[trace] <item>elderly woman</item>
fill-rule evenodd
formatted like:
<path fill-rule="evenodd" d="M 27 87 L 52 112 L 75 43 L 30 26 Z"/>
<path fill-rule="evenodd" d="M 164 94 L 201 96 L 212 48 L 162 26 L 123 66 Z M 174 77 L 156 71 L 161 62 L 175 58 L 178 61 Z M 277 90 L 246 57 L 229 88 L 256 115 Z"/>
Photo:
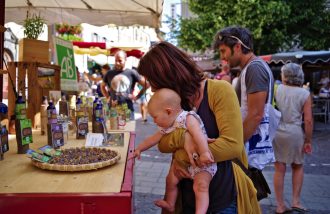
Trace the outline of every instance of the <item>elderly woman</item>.
<path fill-rule="evenodd" d="M 313 125 L 312 116 L 312 104 L 310 92 L 303 88 L 304 76 L 301 66 L 294 63 L 290 63 L 282 66 L 281 73 L 283 84 L 279 85 L 275 94 L 276 104 L 281 112 L 282 116 L 273 144 L 276 161 L 275 163 L 274 186 L 277 204 L 276 213 L 286 213 L 289 209 L 286 207 L 283 196 L 284 182 L 284 178 L 286 170 L 286 164 L 290 164 L 292 169 L 292 185 L 293 189 L 292 194 L 292 209 L 301 212 L 305 212 L 306 210 L 301 204 L 300 199 L 300 195 L 303 182 L 303 177 L 304 173 L 303 169 L 304 157 L 304 153 L 311 154 L 311 145 Z M 302 127 L 302 115 L 304 115 L 304 131 Z"/>

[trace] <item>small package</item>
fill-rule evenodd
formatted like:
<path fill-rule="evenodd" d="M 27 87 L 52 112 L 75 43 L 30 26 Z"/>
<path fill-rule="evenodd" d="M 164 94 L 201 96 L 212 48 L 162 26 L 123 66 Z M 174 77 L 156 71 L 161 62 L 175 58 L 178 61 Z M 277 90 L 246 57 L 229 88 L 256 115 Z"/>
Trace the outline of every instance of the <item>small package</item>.
<path fill-rule="evenodd" d="M 50 161 L 51 159 L 52 158 L 46 155 L 41 154 L 31 149 L 28 149 L 26 154 L 33 159 L 37 161 L 46 163 Z"/>
<path fill-rule="evenodd" d="M 57 150 L 48 145 L 46 145 L 40 148 L 38 149 L 44 153 L 42 154 L 44 154 L 51 157 L 58 156 L 59 156 L 63 153 L 59 150 Z"/>

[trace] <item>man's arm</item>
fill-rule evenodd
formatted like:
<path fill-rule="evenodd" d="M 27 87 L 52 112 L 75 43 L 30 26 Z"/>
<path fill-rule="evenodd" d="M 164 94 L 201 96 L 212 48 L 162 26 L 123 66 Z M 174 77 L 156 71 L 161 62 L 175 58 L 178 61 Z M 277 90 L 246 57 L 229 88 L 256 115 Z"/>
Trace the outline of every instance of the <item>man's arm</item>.
<path fill-rule="evenodd" d="M 243 122 L 243 126 L 244 142 L 246 142 L 251 138 L 257 127 L 260 123 L 263 117 L 264 113 L 264 108 L 267 96 L 267 91 L 260 91 L 262 92 L 250 93 L 252 94 L 247 94 L 247 98 L 248 112 L 246 117 L 244 121 Z"/>
<path fill-rule="evenodd" d="M 105 96 L 108 100 L 110 96 L 109 95 L 107 91 L 105 82 L 102 82 L 100 87 L 101 89 L 101 91 L 104 97 Z"/>
<path fill-rule="evenodd" d="M 150 86 L 149 82 L 142 76 L 141 75 L 140 81 L 137 82 L 143 87 L 135 97 L 133 95 L 132 100 L 134 101 L 140 98 L 146 91 Z"/>

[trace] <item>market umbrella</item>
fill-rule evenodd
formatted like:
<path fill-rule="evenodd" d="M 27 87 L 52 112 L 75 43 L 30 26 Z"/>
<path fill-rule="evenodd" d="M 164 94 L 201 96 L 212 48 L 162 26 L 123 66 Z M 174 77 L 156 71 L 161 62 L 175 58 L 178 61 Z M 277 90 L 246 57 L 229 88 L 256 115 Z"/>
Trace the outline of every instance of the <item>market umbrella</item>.
<path fill-rule="evenodd" d="M 75 25 L 83 23 L 87 23 L 102 26 L 100 25 L 113 24 L 123 26 L 139 25 L 148 26 L 155 28 L 160 28 L 160 22 L 163 6 L 163 0 L 68 0 L 11 0 L 6 1 L 5 10 L 5 22 L 12 22 L 21 23 L 25 18 L 28 11 L 39 13 L 43 18 L 47 20 L 47 24 L 61 23 L 64 22 L 71 25 Z"/>

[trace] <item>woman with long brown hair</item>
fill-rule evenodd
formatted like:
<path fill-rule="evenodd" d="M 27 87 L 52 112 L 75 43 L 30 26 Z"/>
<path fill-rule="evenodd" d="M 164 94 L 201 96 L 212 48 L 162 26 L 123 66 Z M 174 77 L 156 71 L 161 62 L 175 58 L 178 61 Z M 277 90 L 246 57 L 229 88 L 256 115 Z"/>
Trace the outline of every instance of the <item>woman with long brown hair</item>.
<path fill-rule="evenodd" d="M 173 45 L 167 42 L 160 42 L 152 47 L 140 61 L 138 68 L 139 74 L 144 75 L 151 85 L 153 91 L 163 88 L 169 88 L 178 93 L 181 98 L 181 105 L 183 109 L 188 111 L 195 109 L 205 125 L 208 138 L 216 139 L 210 143 L 209 147 L 217 164 L 218 170 L 211 182 L 209 190 L 210 200 L 208 212 L 220 214 L 223 213 L 261 213 L 256 196 L 256 191 L 251 181 L 240 168 L 231 161 L 238 158 L 247 168 L 247 157 L 244 149 L 243 138 L 242 122 L 239 105 L 235 92 L 230 84 L 224 81 L 208 80 L 204 77 L 203 71 L 192 61 L 188 55 Z M 183 178 L 190 178 L 189 173 L 181 166 L 181 161 L 193 161 L 193 154 L 195 152 L 192 145 L 184 145 L 185 130 L 181 129 L 162 137 L 159 146 L 160 152 L 175 152 L 173 163 L 176 175 Z M 195 213 L 194 200 L 194 193 L 192 187 L 192 181 L 189 179 L 183 179 L 179 185 L 181 192 L 181 196 L 178 201 L 175 213 Z M 182 148 L 192 148 L 187 157 L 186 153 Z"/>

